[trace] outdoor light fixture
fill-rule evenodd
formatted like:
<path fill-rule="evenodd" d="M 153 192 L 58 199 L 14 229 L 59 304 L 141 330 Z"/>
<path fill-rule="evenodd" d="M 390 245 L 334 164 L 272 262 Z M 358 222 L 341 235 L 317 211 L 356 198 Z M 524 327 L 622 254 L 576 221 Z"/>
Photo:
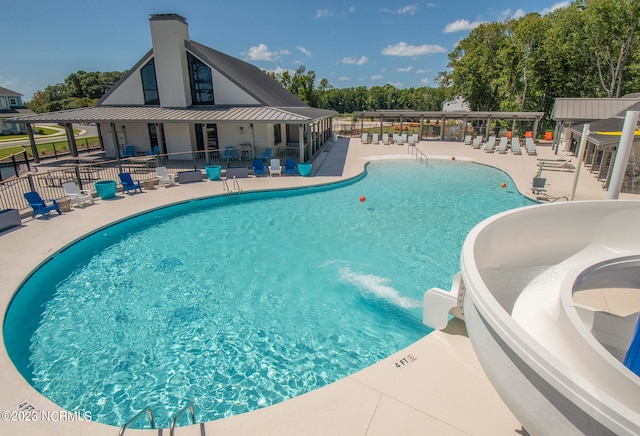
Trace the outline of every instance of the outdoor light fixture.
<path fill-rule="evenodd" d="M 239 131 L 240 129 L 240 134 L 243 134 L 244 133 L 244 129 L 243 126 L 240 126 Z"/>

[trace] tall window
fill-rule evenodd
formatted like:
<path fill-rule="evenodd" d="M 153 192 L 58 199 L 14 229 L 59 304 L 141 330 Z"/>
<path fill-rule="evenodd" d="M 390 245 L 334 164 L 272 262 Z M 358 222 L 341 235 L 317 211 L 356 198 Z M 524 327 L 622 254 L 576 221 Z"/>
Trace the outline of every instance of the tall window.
<path fill-rule="evenodd" d="M 280 144 L 282 141 L 282 125 L 280 124 L 275 124 L 274 127 L 274 145 Z"/>
<path fill-rule="evenodd" d="M 145 105 L 160 105 L 157 83 L 155 71 L 155 65 L 153 57 L 146 65 L 141 68 L 141 74 Z"/>
<path fill-rule="evenodd" d="M 214 105 L 214 98 L 212 77 L 212 73 L 210 68 L 195 57 L 191 53 L 187 53 L 188 62 L 189 68 L 192 102 L 193 105 Z"/>

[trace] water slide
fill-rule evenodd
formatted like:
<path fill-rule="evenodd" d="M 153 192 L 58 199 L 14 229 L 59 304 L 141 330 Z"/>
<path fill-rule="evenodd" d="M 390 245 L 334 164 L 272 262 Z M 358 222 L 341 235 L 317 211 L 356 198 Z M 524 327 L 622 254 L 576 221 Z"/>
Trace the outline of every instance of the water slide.
<path fill-rule="evenodd" d="M 637 347 L 628 347 L 634 338 L 640 305 L 640 202 L 615 200 L 547 204 L 521 208 L 494 216 L 482 222 L 469 233 L 462 250 L 460 274 L 454 280 L 451 292 L 433 288 L 424 294 L 424 323 L 435 328 L 443 328 L 450 314 L 464 319 L 475 351 L 486 373 L 507 405 L 531 434 L 617 434 L 640 434 L 640 378 L 626 362 L 640 360 L 629 354 L 638 353 Z"/>

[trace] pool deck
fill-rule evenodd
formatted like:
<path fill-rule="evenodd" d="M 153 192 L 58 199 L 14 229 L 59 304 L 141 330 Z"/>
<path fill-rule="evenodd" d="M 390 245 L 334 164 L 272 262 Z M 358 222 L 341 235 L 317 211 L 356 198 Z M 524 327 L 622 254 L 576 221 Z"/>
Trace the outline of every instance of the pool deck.
<path fill-rule="evenodd" d="M 446 330 L 433 333 L 378 363 L 328 386 L 268 408 L 202 425 L 208 435 L 357 435 L 370 436 L 394 434 L 403 435 L 522 435 L 522 427 L 501 400 L 482 370 L 466 334 L 464 323 L 454 320 Z M 160 188 L 133 195 L 119 195 L 113 200 L 96 200 L 96 204 L 58 216 L 54 213 L 49 220 L 25 218 L 22 226 L 0 233 L 0 305 L 2 319 L 12 296 L 26 275 L 56 251 L 85 234 L 119 219 L 164 205 L 223 193 L 222 182 L 203 181 L 166 188 Z M 49 414 L 50 421 L 26 422 L 18 422 L 18 405 L 26 401 L 38 410 L 50 413 L 61 409 L 35 391 L 19 374 L 8 357 L 0 335 L 0 382 L 2 386 L 0 393 L 0 436 L 28 435 L 117 435 L 119 428 L 91 422 L 65 419 L 64 415 Z M 410 158 L 408 146 L 362 144 L 359 138 L 340 138 L 337 142 L 328 146 L 315 161 L 312 177 L 251 178 L 238 180 L 243 191 L 290 188 L 334 182 L 359 175 L 368 160 L 391 157 Z M 486 153 L 458 142 L 423 142 L 416 147 L 432 159 L 437 158 L 475 161 L 502 169 L 509 174 L 523 194 L 531 196 L 531 182 L 537 171 L 537 158 L 557 158 L 550 146 L 538 145 L 538 156 Z M 575 200 L 605 199 L 606 192 L 587 169 L 582 167 Z M 547 178 L 547 193 L 554 197 L 569 196 L 574 172 L 544 171 L 542 176 Z M 201 425 L 178 428 L 176 435 L 199 435 Z M 157 435 L 159 431 L 127 430 L 126 435 Z M 620 194 L 622 199 L 640 199 L 638 195 Z"/>

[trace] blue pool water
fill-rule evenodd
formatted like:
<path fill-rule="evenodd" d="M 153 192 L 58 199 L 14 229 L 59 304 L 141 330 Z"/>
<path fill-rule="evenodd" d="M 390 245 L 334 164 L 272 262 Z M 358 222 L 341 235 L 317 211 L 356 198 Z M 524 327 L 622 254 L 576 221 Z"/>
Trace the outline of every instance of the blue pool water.
<path fill-rule="evenodd" d="M 423 291 L 435 285 L 447 289 L 458 268 L 460 249 L 468 231 L 487 216 L 532 203 L 520 195 L 504 172 L 465 162 L 431 161 L 428 168 L 416 161 L 387 161 L 370 163 L 366 177 L 334 187 L 250 194 L 194 201 L 144 214 L 94 233 L 53 257 L 26 281 L 8 309 L 4 329 L 6 348 L 19 371 L 38 391 L 70 411 L 90 411 L 94 420 L 119 426 L 140 410 L 151 405 L 158 426 L 168 427 L 172 415 L 189 400 L 195 402 L 197 421 L 202 422 L 258 409 L 310 391 L 347 376 L 407 346 L 431 331 L 421 323 Z"/>

